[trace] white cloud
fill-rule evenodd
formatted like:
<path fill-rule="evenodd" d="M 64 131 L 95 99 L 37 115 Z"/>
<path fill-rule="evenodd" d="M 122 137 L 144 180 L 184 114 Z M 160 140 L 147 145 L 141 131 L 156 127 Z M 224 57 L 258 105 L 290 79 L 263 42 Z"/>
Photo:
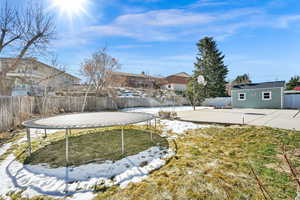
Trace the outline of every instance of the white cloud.
<path fill-rule="evenodd" d="M 140 44 L 136 45 L 129 44 L 127 45 L 121 45 L 115 46 L 112 48 L 123 49 L 127 49 L 138 48 L 142 48 L 153 47 L 153 45 L 146 44 L 142 44 L 138 45 Z"/>
<path fill-rule="evenodd" d="M 291 23 L 293 22 L 300 21 L 300 14 L 298 15 L 289 15 L 283 16 L 278 19 L 278 23 L 274 24 L 277 26 L 281 28 L 287 28 L 290 24 Z"/>
<path fill-rule="evenodd" d="M 193 40 L 205 36 L 212 36 L 219 40 L 223 40 L 235 34 L 239 31 L 246 28 L 268 27 L 271 28 L 287 28 L 291 23 L 300 19 L 300 15 L 289 15 L 285 16 L 268 14 L 267 8 L 249 7 L 247 8 L 238 8 L 220 11 L 202 12 L 190 8 L 180 9 L 170 9 L 143 11 L 136 13 L 124 14 L 117 17 L 110 23 L 91 26 L 84 29 L 84 32 L 91 37 L 104 37 L 109 36 L 133 38 L 139 41 L 147 42 L 152 41 L 180 41 Z M 207 5 L 214 5 L 222 3 L 224 1 L 214 0 L 201 0 L 197 2 Z"/>
<path fill-rule="evenodd" d="M 156 10 L 143 13 L 139 14 L 129 14 L 120 16 L 116 19 L 114 23 L 117 25 L 121 25 L 142 26 L 161 26 L 165 27 L 170 26 L 182 26 L 200 24 L 208 23 L 214 20 L 215 17 L 205 14 L 189 12 L 183 10 L 177 9 L 170 9 L 168 10 Z"/>
<path fill-rule="evenodd" d="M 191 8 L 207 7 L 217 6 L 221 6 L 228 5 L 229 3 L 229 2 L 217 0 L 198 0 L 198 1 L 188 6 Z"/>
<path fill-rule="evenodd" d="M 246 24 L 250 17 L 259 14 L 261 11 L 255 8 L 249 9 L 236 9 L 220 13 L 215 12 L 213 13 L 208 13 L 192 12 L 188 10 L 178 9 L 155 10 L 136 14 L 127 14 L 119 16 L 111 24 L 93 26 L 86 29 L 87 32 L 93 33 L 98 36 L 100 35 L 105 36 L 119 36 L 132 38 L 144 41 L 161 41 L 184 40 L 189 36 L 197 34 L 200 32 L 206 34 L 221 35 L 219 34 L 229 35 L 227 28 L 222 24 L 226 23 L 232 26 L 238 23 L 233 21 L 239 18 L 247 18 L 246 22 L 242 22 Z M 213 28 L 217 26 L 219 28 Z"/>

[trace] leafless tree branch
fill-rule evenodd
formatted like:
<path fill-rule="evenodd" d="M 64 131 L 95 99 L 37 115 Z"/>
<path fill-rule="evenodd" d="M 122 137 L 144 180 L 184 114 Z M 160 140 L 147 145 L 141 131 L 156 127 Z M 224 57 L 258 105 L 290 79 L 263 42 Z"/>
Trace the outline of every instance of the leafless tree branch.
<path fill-rule="evenodd" d="M 54 39 L 56 30 L 55 25 L 55 21 L 53 16 L 45 11 L 42 4 L 39 2 L 31 2 L 28 6 L 23 9 L 17 9 L 9 5 L 7 0 L 5 2 L 1 8 L 0 21 L 0 27 L 1 31 L 0 40 L 0 54 L 5 50 L 9 51 L 10 50 L 9 46 L 14 46 L 14 48 L 18 49 L 15 61 L 6 67 L 2 67 L 0 70 L 0 94 L 6 93 L 4 90 L 8 88 L 6 78 L 7 73 L 16 69 L 20 63 L 20 60 L 31 52 L 43 52 L 47 47 L 50 41 Z"/>

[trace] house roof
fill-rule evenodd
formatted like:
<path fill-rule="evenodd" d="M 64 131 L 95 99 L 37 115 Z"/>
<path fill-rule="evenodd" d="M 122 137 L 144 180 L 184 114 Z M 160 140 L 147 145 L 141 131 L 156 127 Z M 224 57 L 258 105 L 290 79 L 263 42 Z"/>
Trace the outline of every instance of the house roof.
<path fill-rule="evenodd" d="M 273 82 L 267 82 L 257 83 L 253 83 L 237 85 L 233 86 L 232 90 L 248 89 L 252 89 L 265 88 L 269 88 L 284 87 L 285 85 L 285 81 L 277 81 Z"/>
<path fill-rule="evenodd" d="M 165 83 L 164 81 L 163 85 L 170 84 L 187 84 L 189 80 L 191 77 L 190 75 L 185 72 L 182 72 L 168 76 L 165 79 Z"/>
<path fill-rule="evenodd" d="M 123 76 L 132 77 L 147 78 L 156 78 L 158 77 L 154 77 L 146 74 L 142 74 L 142 73 L 140 74 L 136 74 L 124 72 L 113 72 L 113 75 Z"/>
<path fill-rule="evenodd" d="M 300 86 L 298 86 L 293 88 L 295 89 L 293 90 L 300 91 Z"/>
<path fill-rule="evenodd" d="M 58 72 L 62 72 L 65 75 L 73 79 L 77 80 L 81 80 L 81 79 L 66 72 L 56 68 L 44 63 L 37 60 L 33 58 L 23 58 L 20 60 L 27 61 L 33 61 L 39 64 L 44 66 L 45 67 L 50 68 Z M 10 61 L 10 60 L 12 61 L 18 59 L 16 58 L 2 58 L 4 57 L 0 58 L 0 60 L 6 61 Z"/>
<path fill-rule="evenodd" d="M 182 72 L 172 75 L 169 76 L 177 76 L 190 78 L 191 76 L 187 73 L 185 72 Z"/>

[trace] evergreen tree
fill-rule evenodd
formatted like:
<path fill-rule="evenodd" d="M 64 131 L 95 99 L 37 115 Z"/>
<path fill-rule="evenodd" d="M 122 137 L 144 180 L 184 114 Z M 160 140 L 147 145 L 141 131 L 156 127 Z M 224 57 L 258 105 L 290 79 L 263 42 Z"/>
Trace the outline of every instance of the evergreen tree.
<path fill-rule="evenodd" d="M 236 77 L 236 78 L 232 83 L 233 85 L 248 84 L 252 82 L 248 74 L 242 74 L 244 75 L 240 75 Z"/>
<path fill-rule="evenodd" d="M 300 86 L 300 76 L 295 76 L 291 78 L 287 84 L 286 87 L 287 90 L 293 90 L 295 87 Z"/>
<path fill-rule="evenodd" d="M 226 82 L 225 80 L 228 73 L 228 69 L 223 60 L 225 56 L 218 49 L 216 43 L 212 37 L 205 37 L 198 42 L 197 45 L 199 52 L 197 58 L 197 62 L 195 63 L 194 78 L 202 74 L 207 82 L 205 88 L 207 97 L 221 97 L 226 96 Z"/>

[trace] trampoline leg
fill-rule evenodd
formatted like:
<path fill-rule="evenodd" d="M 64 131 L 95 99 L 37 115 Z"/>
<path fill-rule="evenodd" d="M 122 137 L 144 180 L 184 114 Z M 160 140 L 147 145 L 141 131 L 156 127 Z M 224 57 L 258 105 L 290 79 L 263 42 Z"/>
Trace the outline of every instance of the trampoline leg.
<path fill-rule="evenodd" d="M 155 127 L 155 131 L 157 126 L 156 116 L 154 119 Z"/>
<path fill-rule="evenodd" d="M 31 147 L 31 143 L 30 130 L 29 128 L 28 128 L 26 128 L 27 137 L 28 147 L 28 155 L 31 156 L 31 149 L 32 151 Z"/>
<path fill-rule="evenodd" d="M 152 142 L 153 140 L 153 134 L 151 130 L 150 132 L 150 138 Z"/>
<path fill-rule="evenodd" d="M 66 158 L 66 166 L 68 166 L 69 158 L 69 146 L 68 135 L 68 131 L 70 130 L 66 129 L 65 135 L 66 143 L 66 156 L 65 154 Z"/>
<path fill-rule="evenodd" d="M 124 128 L 122 127 L 121 134 L 122 142 L 122 146 L 121 149 L 123 155 L 125 150 L 124 145 Z"/>
<path fill-rule="evenodd" d="M 44 137 L 47 138 L 47 131 L 48 130 L 44 129 Z"/>

